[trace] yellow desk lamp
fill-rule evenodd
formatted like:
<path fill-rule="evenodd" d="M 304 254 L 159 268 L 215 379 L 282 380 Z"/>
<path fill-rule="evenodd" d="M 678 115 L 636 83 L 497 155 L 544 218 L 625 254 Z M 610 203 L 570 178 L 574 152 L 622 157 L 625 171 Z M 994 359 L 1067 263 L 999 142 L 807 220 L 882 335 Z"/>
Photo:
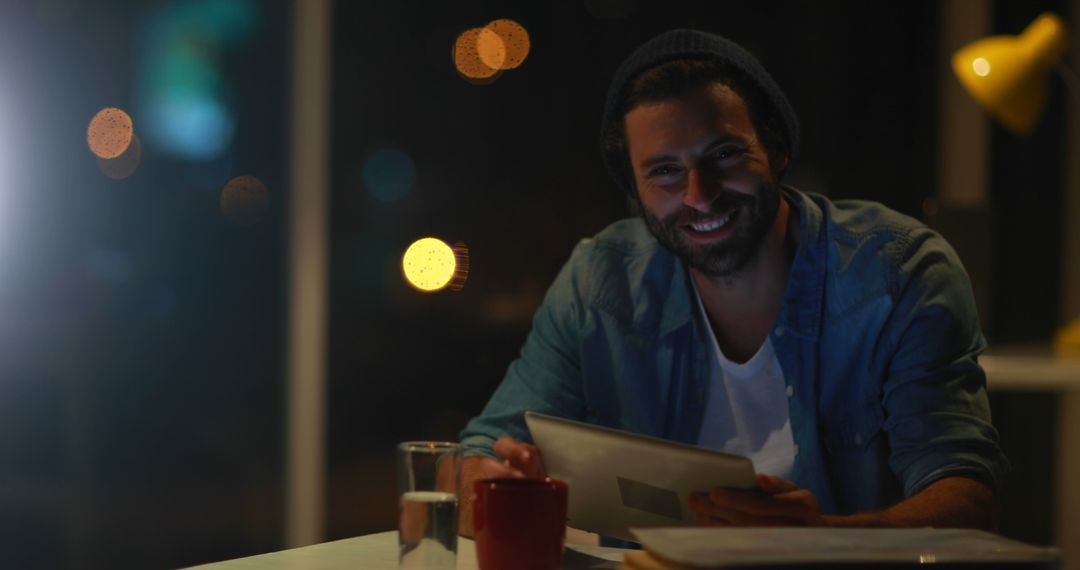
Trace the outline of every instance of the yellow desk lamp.
<path fill-rule="evenodd" d="M 977 102 L 1007 129 L 1018 135 L 1030 135 L 1046 103 L 1051 69 L 1056 67 L 1073 88 L 1077 88 L 1079 83 L 1073 70 L 1060 63 L 1066 48 L 1066 33 L 1064 24 L 1059 17 L 1051 13 L 1044 13 L 1037 18 L 1018 36 L 999 35 L 980 39 L 958 50 L 952 58 L 953 69 L 960 82 Z M 1054 351 L 1057 356 L 1080 357 L 1080 317 L 1055 331 Z"/>
<path fill-rule="evenodd" d="M 953 57 L 953 69 L 962 84 L 978 103 L 1006 128 L 1018 135 L 1029 135 L 1045 106 L 1051 70 L 1061 59 L 1066 49 L 1066 35 L 1064 23 L 1055 14 L 1043 13 L 1018 36 L 993 36 L 978 40 L 958 50 Z"/>

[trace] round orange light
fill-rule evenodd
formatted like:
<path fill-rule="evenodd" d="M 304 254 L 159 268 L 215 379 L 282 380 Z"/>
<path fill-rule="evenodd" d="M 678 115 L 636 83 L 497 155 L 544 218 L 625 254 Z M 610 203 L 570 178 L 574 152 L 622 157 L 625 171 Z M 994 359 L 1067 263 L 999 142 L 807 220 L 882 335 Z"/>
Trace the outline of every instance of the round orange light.
<path fill-rule="evenodd" d="M 485 28 L 472 28 L 459 35 L 455 42 L 453 53 L 454 64 L 460 74 L 469 79 L 487 79 L 492 77 L 499 71 L 498 67 L 487 64 L 481 56 L 481 42 L 484 47 L 485 57 L 493 61 L 499 61 L 499 47 L 501 40 L 497 34 Z M 505 50 L 503 49 L 501 58 L 505 59 Z"/>
<path fill-rule="evenodd" d="M 87 142 L 90 149 L 97 157 L 104 159 L 114 159 L 123 154 L 128 148 L 134 135 L 133 122 L 130 116 L 124 111 L 117 108 L 109 107 L 101 110 L 92 118 L 87 128 Z"/>
<path fill-rule="evenodd" d="M 492 48 L 492 54 L 501 54 L 501 57 L 487 57 L 487 52 L 484 48 L 486 44 L 493 43 L 489 36 L 481 35 L 480 40 L 480 56 L 484 63 L 497 69 L 506 70 L 517 68 L 524 62 L 530 51 L 530 39 L 527 31 L 518 23 L 509 19 L 498 19 L 487 24 L 484 29 L 489 31 L 499 38 L 497 51 Z"/>
<path fill-rule="evenodd" d="M 225 217 L 236 224 L 245 226 L 254 224 L 260 220 L 268 209 L 268 191 L 266 185 L 256 177 L 248 175 L 232 178 L 223 189 L 220 198 L 220 208 Z"/>

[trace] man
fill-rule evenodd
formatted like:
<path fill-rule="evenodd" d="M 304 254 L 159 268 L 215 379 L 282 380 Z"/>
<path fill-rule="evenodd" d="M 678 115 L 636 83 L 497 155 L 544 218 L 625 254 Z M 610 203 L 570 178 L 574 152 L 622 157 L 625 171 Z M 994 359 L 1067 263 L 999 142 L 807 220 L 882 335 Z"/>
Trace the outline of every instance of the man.
<path fill-rule="evenodd" d="M 990 421 L 984 374 L 975 358 L 984 348 L 967 276 L 947 242 L 918 222 L 870 202 L 833 202 L 780 184 L 800 141 L 797 120 L 783 93 L 752 55 L 723 37 L 682 29 L 662 34 L 639 48 L 619 68 L 610 87 L 602 129 L 605 162 L 614 178 L 639 208 L 643 219 L 622 220 L 579 244 L 547 294 L 521 354 L 486 407 L 461 433 L 466 452 L 461 530 L 471 534 L 470 482 L 486 476 L 543 476 L 542 460 L 528 440 L 522 412 L 532 410 L 747 455 L 759 473 L 757 492 L 715 488 L 691 497 L 689 506 L 700 524 L 995 527 L 995 498 L 1006 464 Z"/>

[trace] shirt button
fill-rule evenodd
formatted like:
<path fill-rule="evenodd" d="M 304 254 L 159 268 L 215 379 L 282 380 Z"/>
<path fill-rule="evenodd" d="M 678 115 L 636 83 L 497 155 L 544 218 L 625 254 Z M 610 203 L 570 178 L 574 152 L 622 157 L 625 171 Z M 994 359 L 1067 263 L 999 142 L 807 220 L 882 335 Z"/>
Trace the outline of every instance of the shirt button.
<path fill-rule="evenodd" d="M 788 398 L 789 398 L 793 397 L 794 391 L 793 386 L 789 384 L 786 388 L 786 394 Z"/>
<path fill-rule="evenodd" d="M 784 335 L 785 331 L 784 327 L 782 326 L 777 326 L 775 330 L 775 335 L 779 337 Z"/>
<path fill-rule="evenodd" d="M 857 445 L 861 445 L 863 440 L 861 434 L 856 434 L 854 437 L 854 443 Z"/>

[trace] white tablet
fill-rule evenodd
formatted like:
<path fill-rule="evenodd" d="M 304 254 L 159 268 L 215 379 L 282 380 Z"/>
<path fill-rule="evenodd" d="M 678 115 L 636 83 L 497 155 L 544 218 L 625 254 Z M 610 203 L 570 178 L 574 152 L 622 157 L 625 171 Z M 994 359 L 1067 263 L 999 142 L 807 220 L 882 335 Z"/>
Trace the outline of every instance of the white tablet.
<path fill-rule="evenodd" d="M 549 476 L 565 481 L 569 487 L 568 525 L 579 529 L 634 541 L 629 527 L 679 526 L 694 523 L 687 505 L 689 494 L 719 486 L 738 489 L 756 489 L 755 473 L 751 459 L 690 445 L 527 411 L 525 420 Z"/>

